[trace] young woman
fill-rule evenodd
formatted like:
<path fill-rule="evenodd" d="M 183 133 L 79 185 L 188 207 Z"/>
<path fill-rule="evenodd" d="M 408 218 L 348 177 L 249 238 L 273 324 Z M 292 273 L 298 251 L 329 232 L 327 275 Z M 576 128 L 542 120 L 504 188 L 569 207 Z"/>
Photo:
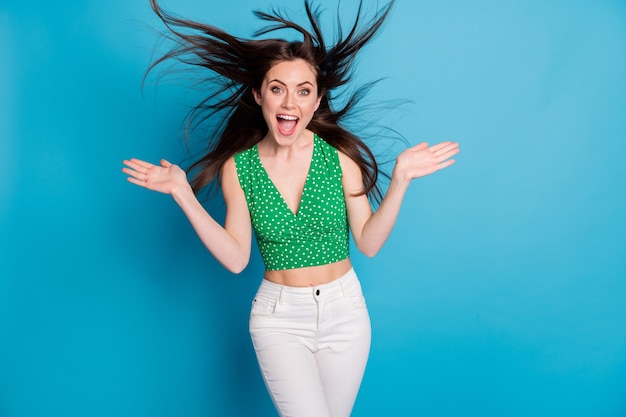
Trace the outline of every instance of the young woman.
<path fill-rule="evenodd" d="M 207 154 L 189 169 L 199 171 L 190 184 L 185 171 L 163 159 L 158 166 L 138 159 L 127 160 L 123 170 L 131 183 L 172 196 L 187 216 L 205 246 L 229 270 L 238 274 L 249 262 L 253 228 L 266 269 L 250 314 L 250 332 L 263 377 L 280 416 L 349 417 L 361 382 L 370 347 L 370 322 L 361 288 L 349 257 L 349 231 L 361 253 L 374 257 L 391 232 L 410 180 L 424 176 L 451 165 L 459 145 L 448 141 L 431 146 L 423 143 L 403 151 L 397 158 L 385 196 L 380 200 L 377 164 L 366 144 L 339 124 L 358 99 L 358 90 L 342 109 L 333 110 L 331 92 L 347 83 L 356 52 L 373 37 L 390 11 L 391 2 L 360 29 L 357 22 L 346 37 L 327 48 L 319 28 L 318 15 L 304 0 L 311 32 L 277 14 L 255 13 L 273 25 L 257 34 L 262 35 L 277 29 L 294 29 L 303 40 L 260 39 L 248 40 L 236 38 L 218 28 L 170 16 L 153 0 L 152 6 L 171 32 L 178 45 L 154 64 L 173 58 L 210 70 L 214 91 L 195 110 L 204 117 L 224 117 L 225 122 L 216 128 Z M 224 225 L 218 224 L 196 199 L 196 192 L 218 180 L 227 207 Z M 379 199 L 379 208 L 372 213 L 369 198 Z"/>

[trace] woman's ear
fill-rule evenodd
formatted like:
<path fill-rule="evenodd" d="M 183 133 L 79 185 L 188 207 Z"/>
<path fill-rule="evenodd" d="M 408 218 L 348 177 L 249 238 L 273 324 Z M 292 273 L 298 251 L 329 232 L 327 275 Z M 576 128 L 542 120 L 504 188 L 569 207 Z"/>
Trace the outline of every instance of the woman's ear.
<path fill-rule="evenodd" d="M 319 107 L 324 96 L 324 94 L 320 94 L 317 99 L 315 106 L 315 110 L 316 112 Z"/>
<path fill-rule="evenodd" d="M 258 90 L 253 89 L 252 91 L 254 98 L 256 102 L 260 107 L 261 104 L 261 95 L 258 91 Z"/>

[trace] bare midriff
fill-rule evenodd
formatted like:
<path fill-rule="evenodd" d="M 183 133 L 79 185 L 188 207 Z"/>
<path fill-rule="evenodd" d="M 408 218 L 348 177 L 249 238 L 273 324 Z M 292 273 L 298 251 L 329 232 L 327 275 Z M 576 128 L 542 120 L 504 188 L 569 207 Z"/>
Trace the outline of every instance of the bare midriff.
<path fill-rule="evenodd" d="M 349 257 L 344 260 L 324 265 L 315 266 L 292 269 L 285 270 L 265 271 L 264 279 L 280 285 L 295 287 L 312 287 L 329 283 L 339 278 L 349 272 L 352 267 Z"/>

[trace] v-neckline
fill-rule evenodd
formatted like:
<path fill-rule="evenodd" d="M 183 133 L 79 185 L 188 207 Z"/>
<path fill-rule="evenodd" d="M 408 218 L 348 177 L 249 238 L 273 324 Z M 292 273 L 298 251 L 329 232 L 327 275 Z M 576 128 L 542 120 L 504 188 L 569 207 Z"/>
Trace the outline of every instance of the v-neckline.
<path fill-rule="evenodd" d="M 300 199 L 297 208 L 295 212 L 288 204 L 283 195 L 278 188 L 270 176 L 263 163 L 260 156 L 258 149 L 258 142 L 255 146 L 257 160 L 270 184 L 290 214 L 297 218 L 298 218 L 301 211 L 302 206 L 310 179 L 317 146 L 317 138 L 315 134 L 314 135 L 313 148 L 307 175 L 300 194 Z"/>

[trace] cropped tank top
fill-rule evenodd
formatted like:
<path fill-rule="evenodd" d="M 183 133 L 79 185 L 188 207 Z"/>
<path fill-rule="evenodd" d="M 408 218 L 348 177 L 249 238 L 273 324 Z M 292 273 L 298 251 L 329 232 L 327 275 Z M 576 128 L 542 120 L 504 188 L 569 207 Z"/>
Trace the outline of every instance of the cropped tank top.
<path fill-rule="evenodd" d="M 342 173 L 337 150 L 315 134 L 312 159 L 297 214 L 291 210 L 270 178 L 261 162 L 256 145 L 234 156 L 235 163 L 239 182 L 244 192 L 257 242 L 266 270 L 281 270 L 328 264 L 349 258 L 349 233 L 342 181 Z"/>

